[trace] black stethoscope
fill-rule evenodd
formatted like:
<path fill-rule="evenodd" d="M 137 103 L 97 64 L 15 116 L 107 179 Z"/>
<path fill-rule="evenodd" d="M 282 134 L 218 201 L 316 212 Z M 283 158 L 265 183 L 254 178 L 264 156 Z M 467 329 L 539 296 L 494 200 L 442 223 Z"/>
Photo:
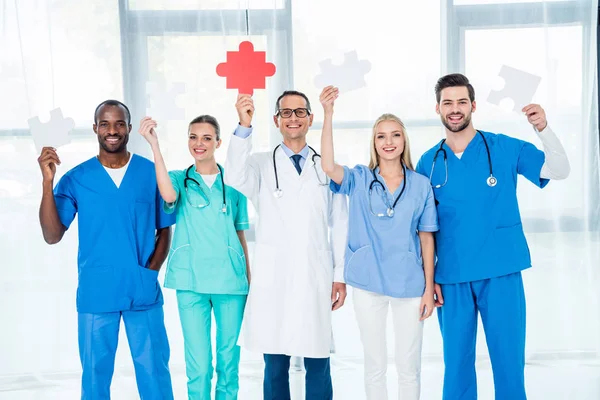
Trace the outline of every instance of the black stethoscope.
<path fill-rule="evenodd" d="M 274 149 L 272 155 L 273 162 L 274 172 L 276 183 L 276 188 L 273 194 L 275 198 L 281 198 L 283 195 L 283 190 L 279 189 L 278 174 L 276 160 L 276 151 L 282 146 L 278 144 Z M 325 183 L 320 177 L 316 167 L 315 157 L 322 157 L 310 146 L 307 147 L 314 153 L 311 158 L 317 177 L 320 186 L 328 186 L 327 178 L 325 178 Z"/>
<path fill-rule="evenodd" d="M 201 187 L 198 181 L 188 175 L 190 171 L 195 165 L 191 165 L 186 171 L 186 176 L 184 180 L 184 187 L 187 194 L 188 188 L 187 181 L 189 180 L 195 183 L 198 187 L 203 197 L 206 201 L 206 204 L 200 207 L 201 208 L 208 206 L 210 204 L 210 200 L 208 196 L 204 192 Z M 220 211 L 224 213 L 227 212 L 225 187 L 222 167 L 218 164 L 217 164 L 220 174 L 220 179 L 222 184 L 223 196 L 223 201 L 222 206 Z M 185 196 L 188 198 L 189 202 L 189 196 Z"/>
<path fill-rule="evenodd" d="M 431 172 L 430 173 L 430 182 L 435 189 L 438 189 L 446 185 L 448 178 L 448 168 L 447 155 L 446 150 L 442 147 L 447 139 L 443 139 L 439 147 L 436 151 L 434 155 Z M 436 162 L 437 157 L 440 151 L 443 153 L 444 162 L 445 166 L 445 179 L 443 183 L 437 185 L 433 185 L 432 181 L 432 177 Z M 477 132 L 483 140 L 486 149 L 488 161 L 489 169 L 490 176 L 486 180 L 486 182 L 489 187 L 493 187 L 497 185 L 497 178 L 493 174 L 493 167 L 491 159 L 491 156 L 487 141 L 481 131 L 477 130 Z"/>
<path fill-rule="evenodd" d="M 387 209 L 386 214 L 380 213 L 375 213 L 372 208 L 371 194 L 374 186 L 379 185 L 385 195 L 386 189 L 382 182 L 378 180 L 375 171 L 376 167 L 371 171 L 373 176 L 373 180 L 369 187 L 369 206 L 371 214 L 377 217 L 393 217 L 395 212 L 395 208 L 405 189 L 407 180 L 406 173 L 406 168 L 404 164 L 405 163 L 401 163 L 404 177 L 403 180 L 402 188 L 399 194 L 392 205 L 387 204 Z"/>

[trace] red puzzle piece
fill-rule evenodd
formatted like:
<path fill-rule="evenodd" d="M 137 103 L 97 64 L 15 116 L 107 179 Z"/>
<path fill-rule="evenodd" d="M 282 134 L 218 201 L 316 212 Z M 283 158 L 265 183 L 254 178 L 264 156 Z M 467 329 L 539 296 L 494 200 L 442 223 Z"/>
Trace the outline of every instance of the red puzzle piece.
<path fill-rule="evenodd" d="M 248 41 L 244 41 L 239 46 L 239 51 L 233 51 L 227 52 L 227 62 L 218 64 L 216 69 L 217 75 L 227 78 L 226 89 L 239 89 L 239 94 L 248 94 L 252 95 L 254 89 L 264 89 L 266 78 L 274 75 L 276 70 L 275 65 L 271 63 L 266 63 L 266 53 L 263 51 L 255 51 L 252 43 Z"/>

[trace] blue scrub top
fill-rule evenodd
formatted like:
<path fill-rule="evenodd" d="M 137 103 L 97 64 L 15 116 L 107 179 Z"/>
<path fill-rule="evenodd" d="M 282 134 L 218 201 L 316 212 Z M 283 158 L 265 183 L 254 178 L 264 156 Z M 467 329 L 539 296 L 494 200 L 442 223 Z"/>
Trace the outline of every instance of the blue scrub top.
<path fill-rule="evenodd" d="M 448 166 L 448 176 L 446 185 L 434 191 L 437 205 L 440 229 L 436 235 L 436 245 L 437 259 L 435 279 L 437 283 L 446 284 L 468 282 L 508 275 L 530 267 L 531 263 L 529 250 L 523 230 L 517 199 L 517 177 L 519 173 L 542 189 L 550 181 L 539 177 L 545 158 L 545 154 L 530 143 L 504 135 L 481 131 L 489 146 L 494 176 L 499 180 L 494 188 L 485 183 L 490 174 L 486 148 L 481 135 L 477 134 L 470 142 L 459 160 L 447 144 L 442 145 L 447 154 Z M 428 177 L 432 170 L 434 155 L 439 148 L 441 141 L 423 155 L 417 165 L 416 171 Z M 431 181 L 434 186 L 443 183 L 446 175 L 443 154 L 439 151 Z"/>
<path fill-rule="evenodd" d="M 380 185 L 375 185 L 369 197 L 369 187 L 374 178 L 372 172 L 367 166 L 358 165 L 352 169 L 344 166 L 344 176 L 341 186 L 331 180 L 330 187 L 333 192 L 349 195 L 349 213 L 348 244 L 345 254 L 345 264 L 344 275 L 346 283 L 354 287 L 397 298 L 421 297 L 425 288 L 425 281 L 420 242 L 417 231 L 434 232 L 438 229 L 437 216 L 432 189 L 427 179 L 411 170 L 406 170 L 406 188 L 395 208 L 395 215 L 391 218 L 380 218 L 372 215 L 369 200 L 371 198 L 372 211 L 376 214 L 387 211 L 386 203 L 392 205 L 402 189 L 403 182 L 392 196 L 386 186 L 384 193 Z M 376 176 L 385 187 L 385 182 L 376 168 Z M 388 202 L 383 201 L 387 194 Z"/>
<path fill-rule="evenodd" d="M 157 187 L 154 163 L 132 153 L 130 162 L 119 189 L 115 184 L 96 156 L 67 172 L 59 181 L 54 190 L 55 201 L 61 222 L 68 229 L 77 214 L 79 236 L 77 310 L 81 313 L 97 313 L 148 309 L 161 306 L 164 302 L 157 278 L 158 272 L 149 269 L 149 262 L 155 248 L 155 235 L 157 229 L 168 227 L 174 223 L 174 218 L 162 212 L 162 202 Z"/>
<path fill-rule="evenodd" d="M 198 293 L 243 295 L 248 293 L 248 283 L 246 271 L 246 257 L 236 231 L 247 230 L 249 227 L 246 197 L 232 187 L 225 185 L 226 203 L 227 213 L 222 213 L 223 191 L 221 176 L 217 176 L 212 186 L 208 187 L 198 172 L 193 167 L 189 172 L 189 177 L 197 182 L 201 189 L 210 200 L 210 204 L 202 208 L 193 207 L 195 194 L 190 192 L 192 200 L 188 201 L 188 191 L 198 190 L 197 186 L 188 180 L 188 189 L 185 188 L 186 170 L 168 172 L 177 196 L 176 202 L 165 205 L 165 211 L 176 215 L 176 226 L 165 277 L 165 287 L 180 290 L 194 291 Z"/>

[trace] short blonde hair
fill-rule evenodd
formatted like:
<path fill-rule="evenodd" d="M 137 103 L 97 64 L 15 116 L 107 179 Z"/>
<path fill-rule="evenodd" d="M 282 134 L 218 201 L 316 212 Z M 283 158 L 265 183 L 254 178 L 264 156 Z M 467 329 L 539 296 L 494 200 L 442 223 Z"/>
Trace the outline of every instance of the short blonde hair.
<path fill-rule="evenodd" d="M 404 125 L 400 118 L 390 113 L 385 113 L 378 118 L 373 125 L 371 143 L 371 155 L 369 164 L 369 168 L 372 170 L 376 168 L 379 164 L 379 156 L 377 153 L 375 146 L 375 139 L 377 132 L 377 128 L 380 123 L 386 121 L 392 121 L 397 123 L 400 125 L 402 134 L 404 139 L 404 149 L 401 157 L 401 161 L 405 166 L 406 168 L 414 171 L 410 151 L 410 142 Z"/>

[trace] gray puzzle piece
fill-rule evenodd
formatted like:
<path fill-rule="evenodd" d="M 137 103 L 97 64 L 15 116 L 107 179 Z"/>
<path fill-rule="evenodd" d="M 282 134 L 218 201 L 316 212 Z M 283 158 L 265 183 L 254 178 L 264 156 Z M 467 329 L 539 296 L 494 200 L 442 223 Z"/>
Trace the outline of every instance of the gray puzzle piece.
<path fill-rule="evenodd" d="M 178 96 L 185 93 L 185 83 L 173 83 L 169 89 L 165 90 L 164 85 L 160 85 L 155 82 L 147 82 L 146 86 L 147 102 L 148 106 L 146 110 L 147 114 L 160 123 L 162 121 L 185 120 L 185 109 L 178 106 L 176 101 Z"/>
<path fill-rule="evenodd" d="M 75 126 L 75 121 L 71 118 L 64 118 L 62 111 L 59 107 L 50 111 L 50 119 L 47 123 L 42 123 L 38 116 L 34 117 L 28 119 L 28 124 L 38 153 L 41 153 L 43 147 L 52 147 L 56 148 L 70 143 L 69 133 Z"/>
<path fill-rule="evenodd" d="M 502 100 L 506 98 L 512 99 L 514 103 L 513 107 L 513 111 L 520 112 L 523 107 L 531 103 L 534 95 L 541 81 L 541 77 L 504 65 L 501 68 L 499 75 L 504 81 L 504 87 L 500 90 L 492 90 L 489 95 L 487 101 L 498 106 Z"/>
<path fill-rule="evenodd" d="M 333 65 L 331 59 L 327 59 L 319 63 L 321 73 L 315 77 L 314 81 L 315 87 L 322 88 L 331 85 L 335 86 L 342 92 L 352 91 L 360 88 L 366 86 L 365 76 L 371 69 L 371 63 L 366 60 L 359 60 L 356 50 L 344 54 L 344 62 L 340 65 Z"/>

